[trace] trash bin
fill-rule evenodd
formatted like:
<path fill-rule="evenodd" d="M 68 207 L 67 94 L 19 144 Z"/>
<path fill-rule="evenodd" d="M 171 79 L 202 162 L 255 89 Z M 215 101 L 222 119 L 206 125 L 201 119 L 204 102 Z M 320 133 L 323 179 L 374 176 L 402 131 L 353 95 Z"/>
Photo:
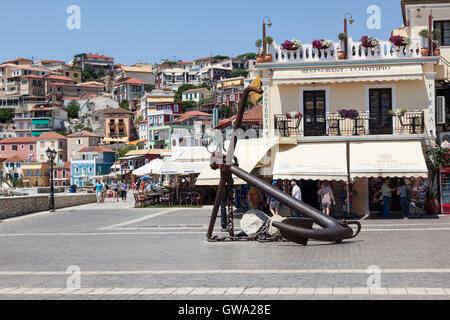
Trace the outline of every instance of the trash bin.
<path fill-rule="evenodd" d="M 72 185 L 70 189 L 71 194 L 72 193 L 76 193 L 76 189 L 77 189 L 76 185 Z"/>

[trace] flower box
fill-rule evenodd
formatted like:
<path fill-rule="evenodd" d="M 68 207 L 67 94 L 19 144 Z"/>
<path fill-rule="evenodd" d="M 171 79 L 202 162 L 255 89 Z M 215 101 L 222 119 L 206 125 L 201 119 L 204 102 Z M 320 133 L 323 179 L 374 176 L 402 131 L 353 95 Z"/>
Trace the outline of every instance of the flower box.
<path fill-rule="evenodd" d="M 313 48 L 317 50 L 326 50 L 330 48 L 334 45 L 332 41 L 323 39 L 319 40 L 314 40 L 312 43 Z"/>
<path fill-rule="evenodd" d="M 380 43 L 378 39 L 373 37 L 363 36 L 360 41 L 361 41 L 361 46 L 365 47 L 366 48 L 374 48 L 378 46 L 379 46 Z"/>
<path fill-rule="evenodd" d="M 392 37 L 389 39 L 392 44 L 399 47 L 408 45 L 410 42 L 410 38 L 398 35 L 394 36 L 390 36 Z"/>
<path fill-rule="evenodd" d="M 357 110 L 353 109 L 345 110 L 347 109 L 341 109 L 343 110 L 339 110 L 338 112 L 341 118 L 346 119 L 356 120 L 359 116 L 359 112 Z"/>
<path fill-rule="evenodd" d="M 286 40 L 283 44 L 282 42 L 281 48 L 284 50 L 291 51 L 295 51 L 301 48 L 301 42 L 297 40 L 293 39 L 294 40 Z"/>

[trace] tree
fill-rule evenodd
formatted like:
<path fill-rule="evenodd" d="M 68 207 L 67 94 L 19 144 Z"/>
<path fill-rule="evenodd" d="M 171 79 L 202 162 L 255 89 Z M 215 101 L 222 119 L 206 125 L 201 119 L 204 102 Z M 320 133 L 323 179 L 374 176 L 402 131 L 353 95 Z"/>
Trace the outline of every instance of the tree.
<path fill-rule="evenodd" d="M 233 70 L 231 73 L 231 78 L 242 77 L 246 78 L 248 76 L 249 72 L 250 71 L 242 70 Z"/>
<path fill-rule="evenodd" d="M 126 146 L 124 147 L 123 147 L 118 150 L 118 154 L 119 158 L 125 157 L 125 155 L 129 152 L 136 149 L 135 148 L 134 146 Z"/>
<path fill-rule="evenodd" d="M 121 100 L 119 107 L 125 110 L 128 110 L 128 112 L 130 108 L 129 103 L 127 100 L 123 100 L 122 102 Z"/>
<path fill-rule="evenodd" d="M 175 102 L 182 102 L 182 93 L 185 91 L 193 89 L 196 89 L 197 87 L 193 85 L 189 84 L 186 84 L 179 87 L 175 94 Z"/>
<path fill-rule="evenodd" d="M 0 111 L 0 123 L 12 123 L 13 121 L 14 113 L 14 109 L 12 108 L 1 108 Z"/>
<path fill-rule="evenodd" d="M 193 111 L 191 110 L 196 109 L 198 108 L 198 104 L 193 101 L 186 101 L 184 102 L 183 103 L 183 109 L 185 112 L 188 111 Z"/>
<path fill-rule="evenodd" d="M 145 86 L 145 90 L 146 92 L 150 92 L 154 90 L 156 88 L 155 85 L 150 84 L 146 84 Z"/>
<path fill-rule="evenodd" d="M 246 53 L 242 54 L 236 57 L 239 59 L 254 60 L 255 60 L 257 56 L 256 53 Z"/>
<path fill-rule="evenodd" d="M 68 113 L 68 117 L 71 119 L 77 119 L 79 115 L 80 107 L 79 103 L 75 101 L 72 101 L 66 106 L 64 110 Z"/>
<path fill-rule="evenodd" d="M 224 105 L 226 106 L 223 106 L 221 110 L 222 116 L 222 117 L 226 118 L 224 117 L 230 117 L 233 115 L 232 108 L 230 106 Z"/>

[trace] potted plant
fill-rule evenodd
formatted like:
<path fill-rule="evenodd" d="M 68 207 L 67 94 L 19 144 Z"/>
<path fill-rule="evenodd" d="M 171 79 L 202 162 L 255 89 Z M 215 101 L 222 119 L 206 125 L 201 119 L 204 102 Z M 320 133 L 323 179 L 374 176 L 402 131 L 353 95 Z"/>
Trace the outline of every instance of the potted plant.
<path fill-rule="evenodd" d="M 264 57 L 264 62 L 272 62 L 273 56 L 272 58 L 272 54 L 268 53 L 266 53 Z M 265 39 L 267 46 L 269 47 L 273 44 L 274 40 L 272 37 L 268 36 Z"/>
<path fill-rule="evenodd" d="M 281 47 L 283 50 L 290 51 L 295 51 L 301 48 L 302 43 L 298 40 L 294 39 L 292 40 L 287 40 L 283 43 L 282 43 Z"/>
<path fill-rule="evenodd" d="M 419 32 L 419 36 L 422 38 L 422 42 L 421 55 L 424 56 L 428 56 L 429 54 L 428 41 L 430 37 L 429 38 L 429 33 L 428 29 L 423 29 Z M 441 32 L 438 28 L 432 31 L 433 49 L 439 54 L 434 54 L 436 55 L 440 55 L 440 50 L 441 49 L 437 50 L 438 43 L 441 39 Z"/>
<path fill-rule="evenodd" d="M 434 49 L 433 54 L 435 56 L 440 56 L 440 43 L 437 41 L 433 41 L 433 51 Z"/>
<path fill-rule="evenodd" d="M 319 40 L 314 40 L 312 43 L 313 48 L 317 50 L 326 50 L 332 47 L 333 46 L 333 42 L 329 40 L 321 39 Z"/>
<path fill-rule="evenodd" d="M 302 113 L 300 112 L 289 112 L 285 114 L 285 117 L 288 119 L 302 119 L 303 117 Z"/>
<path fill-rule="evenodd" d="M 359 116 L 359 112 L 357 110 L 353 109 L 345 110 L 347 109 L 341 109 L 343 110 L 338 110 L 338 112 L 341 118 L 346 119 L 356 120 Z"/>
<path fill-rule="evenodd" d="M 345 47 L 345 41 L 347 41 L 348 37 L 349 36 L 345 33 L 341 33 L 338 35 L 338 39 L 339 39 L 341 43 L 340 50 L 337 51 L 337 55 L 338 59 L 345 59 L 345 51 L 343 50 Z"/>
<path fill-rule="evenodd" d="M 389 113 L 393 116 L 402 117 L 406 114 L 406 110 L 404 109 L 400 109 L 402 110 L 389 110 Z"/>
<path fill-rule="evenodd" d="M 360 41 L 361 41 L 361 46 L 367 48 L 374 48 L 378 46 L 379 46 L 380 43 L 378 39 L 374 37 L 364 36 L 363 36 Z"/>
<path fill-rule="evenodd" d="M 428 155 L 428 164 L 430 175 L 428 191 L 428 198 L 425 204 L 425 211 L 430 215 L 435 215 L 439 213 L 440 206 L 436 196 L 434 184 L 439 170 L 446 166 L 450 166 L 450 149 L 439 146 L 437 146 L 426 152 Z"/>
<path fill-rule="evenodd" d="M 262 44 L 262 40 L 260 39 L 259 39 L 255 42 L 255 46 L 258 48 L 257 55 L 257 63 L 263 63 L 264 61 L 264 57 L 262 56 L 262 52 L 263 52 L 261 48 Z"/>
<path fill-rule="evenodd" d="M 392 35 L 390 39 L 389 39 L 391 43 L 395 46 L 399 47 L 403 47 L 409 44 L 410 42 L 410 38 L 404 36 L 398 35 Z"/>

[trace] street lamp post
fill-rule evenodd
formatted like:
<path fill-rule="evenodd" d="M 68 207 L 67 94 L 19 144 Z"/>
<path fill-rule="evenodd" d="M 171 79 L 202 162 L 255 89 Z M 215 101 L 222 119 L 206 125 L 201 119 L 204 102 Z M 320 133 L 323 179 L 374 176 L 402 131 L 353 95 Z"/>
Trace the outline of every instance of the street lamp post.
<path fill-rule="evenodd" d="M 344 32 L 346 36 L 346 38 L 344 42 L 345 59 L 348 59 L 348 34 L 347 21 L 347 17 L 351 18 L 350 19 L 349 21 L 351 25 L 352 23 L 353 25 L 354 21 L 351 13 L 347 12 L 344 17 Z"/>
<path fill-rule="evenodd" d="M 265 57 L 266 51 L 266 20 L 268 20 L 268 23 L 267 25 L 270 29 L 272 25 L 270 18 L 267 16 L 266 15 L 263 19 L 263 54 Z"/>
<path fill-rule="evenodd" d="M 54 195 L 54 180 L 53 165 L 57 155 L 57 151 L 55 150 L 51 150 L 49 147 L 46 152 L 46 154 L 48 158 L 50 161 L 51 166 L 50 169 L 50 184 L 51 182 L 50 189 L 50 207 L 49 205 L 50 212 L 55 212 Z"/>

